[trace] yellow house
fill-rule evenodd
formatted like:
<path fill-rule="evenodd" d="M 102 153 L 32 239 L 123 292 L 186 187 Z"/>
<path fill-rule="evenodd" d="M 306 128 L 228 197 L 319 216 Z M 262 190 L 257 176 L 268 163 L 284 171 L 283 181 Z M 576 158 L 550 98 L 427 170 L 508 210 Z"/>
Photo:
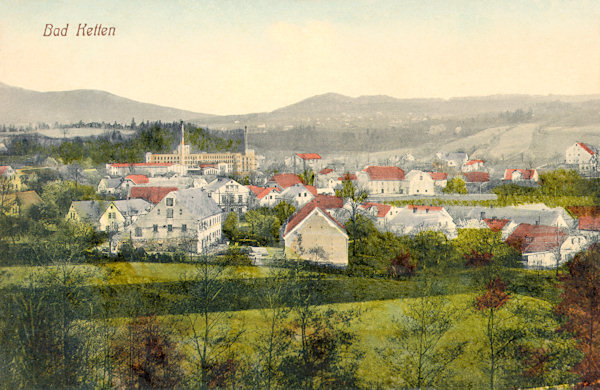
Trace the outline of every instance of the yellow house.
<path fill-rule="evenodd" d="M 19 171 L 15 171 L 12 167 L 8 166 L 0 166 L 0 189 L 4 192 L 11 192 L 22 191 L 24 188 L 23 182 L 20 177 L 24 175 Z"/>
<path fill-rule="evenodd" d="M 99 226 L 100 230 L 105 231 L 117 232 L 122 230 L 137 220 L 138 217 L 147 214 L 152 209 L 153 204 L 143 199 L 134 198 L 134 199 L 111 201 L 108 206 L 100 217 L 99 222 Z"/>
<path fill-rule="evenodd" d="M 99 222 L 100 218 L 106 209 L 107 203 L 103 201 L 91 200 L 85 201 L 73 201 L 66 215 L 66 220 L 74 223 L 91 224 L 95 229 L 99 229 Z"/>
<path fill-rule="evenodd" d="M 319 208 L 316 201 L 311 201 L 293 215 L 285 226 L 283 238 L 285 243 L 286 256 L 290 258 L 298 258 L 316 263 L 344 267 L 348 266 L 348 236 L 343 226 L 325 210 Z"/>

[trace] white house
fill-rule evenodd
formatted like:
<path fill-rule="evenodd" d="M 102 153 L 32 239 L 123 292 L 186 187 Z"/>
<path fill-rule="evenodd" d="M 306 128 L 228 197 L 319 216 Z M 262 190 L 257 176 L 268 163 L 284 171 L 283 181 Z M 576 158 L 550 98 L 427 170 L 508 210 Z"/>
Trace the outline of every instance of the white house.
<path fill-rule="evenodd" d="M 377 228 L 383 230 L 388 230 L 388 224 L 395 216 L 399 214 L 402 209 L 401 208 L 386 204 L 369 202 L 364 202 L 361 206 L 370 216 L 375 222 Z"/>
<path fill-rule="evenodd" d="M 199 253 L 205 252 L 212 246 L 220 242 L 222 237 L 222 210 L 210 196 L 201 189 L 194 188 L 169 192 L 150 212 L 138 218 L 127 230 L 123 238 L 130 237 L 134 247 L 142 247 L 148 250 L 181 250 Z"/>
<path fill-rule="evenodd" d="M 438 187 L 441 189 L 445 188 L 447 185 L 448 174 L 444 172 L 428 172 L 428 173 L 431 177 L 434 183 L 434 186 Z"/>
<path fill-rule="evenodd" d="M 119 194 L 120 190 L 121 182 L 122 184 L 123 179 L 119 177 L 115 178 L 107 177 L 103 177 L 100 181 L 97 188 L 97 192 L 101 194 L 109 194 L 114 195 Z"/>
<path fill-rule="evenodd" d="M 596 148 L 590 145 L 586 144 L 582 142 L 577 142 L 566 149 L 566 157 L 565 162 L 569 165 L 576 165 L 579 170 L 586 171 L 593 171 L 597 169 L 598 161 L 598 156 Z"/>
<path fill-rule="evenodd" d="M 427 173 L 423 172 L 419 170 L 411 170 L 405 177 L 401 185 L 400 192 L 401 194 L 410 195 L 425 195 L 429 196 L 434 195 L 434 181 L 431 176 Z"/>
<path fill-rule="evenodd" d="M 456 226 L 452 218 L 444 208 L 439 206 L 431 206 L 412 205 L 400 209 L 397 215 L 388 222 L 387 229 L 392 232 L 399 235 L 414 235 L 420 232 L 427 231 L 434 231 L 441 232 L 449 238 L 455 238 L 457 234 Z"/>
<path fill-rule="evenodd" d="M 250 191 L 250 198 L 249 207 L 272 207 L 276 205 L 280 200 L 279 195 L 280 190 L 275 187 L 267 187 L 267 188 L 251 185 L 246 186 Z"/>
<path fill-rule="evenodd" d="M 208 184 L 204 189 L 215 201 L 220 206 L 224 212 L 236 212 L 240 214 L 247 212 L 250 196 L 249 198 L 250 191 L 247 187 L 239 183 L 232 179 L 221 177 L 223 178 L 218 178 Z"/>
<path fill-rule="evenodd" d="M 484 161 L 482 160 L 477 159 L 473 160 L 469 160 L 465 162 L 461 169 L 464 172 L 473 172 L 482 170 L 484 167 Z"/>
<path fill-rule="evenodd" d="M 300 208 L 309 202 L 315 197 L 316 193 L 311 192 L 311 186 L 306 186 L 302 184 L 297 184 L 283 190 L 279 195 L 279 200 L 282 200 L 294 205 L 297 209 Z"/>
<path fill-rule="evenodd" d="M 120 231 L 134 222 L 141 216 L 147 214 L 154 206 L 153 204 L 143 199 L 137 199 L 119 200 L 111 201 L 106 209 L 99 219 L 99 226 L 100 230 L 105 231 L 109 230 L 113 232 Z"/>
<path fill-rule="evenodd" d="M 400 194 L 402 183 L 405 177 L 404 172 L 401 168 L 393 166 L 369 166 L 362 171 L 357 173 L 357 179 L 359 187 L 364 188 L 370 195 L 381 194 Z"/>
<path fill-rule="evenodd" d="M 539 176 L 537 170 L 533 169 L 505 169 L 504 180 L 508 181 L 517 182 L 536 182 L 539 180 Z"/>

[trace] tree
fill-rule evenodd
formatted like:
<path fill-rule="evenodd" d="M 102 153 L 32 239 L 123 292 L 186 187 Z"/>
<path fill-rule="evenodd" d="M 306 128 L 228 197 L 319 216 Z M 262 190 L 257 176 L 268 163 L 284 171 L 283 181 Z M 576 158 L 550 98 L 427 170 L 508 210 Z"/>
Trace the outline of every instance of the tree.
<path fill-rule="evenodd" d="M 305 169 L 299 176 L 302 181 L 305 185 L 314 185 L 315 177 L 315 172 L 310 169 Z"/>
<path fill-rule="evenodd" d="M 596 245 L 584 252 L 577 255 L 568 265 L 568 272 L 560 275 L 563 290 L 561 302 L 556 306 L 556 311 L 567 319 L 560 330 L 571 332 L 578 341 L 577 347 L 584 355 L 583 360 L 575 366 L 574 371 L 581 376 L 582 385 L 600 387 L 600 327 L 600 249 Z"/>
<path fill-rule="evenodd" d="M 296 210 L 294 206 L 291 204 L 287 202 L 283 201 L 280 201 L 273 209 L 280 223 L 280 225 L 283 225 Z"/>
<path fill-rule="evenodd" d="M 346 173 L 342 182 L 342 187 L 340 190 L 336 190 L 336 196 L 342 198 L 345 204 L 343 210 L 345 210 L 348 215 L 350 221 L 352 221 L 351 229 L 349 231 L 352 244 L 352 256 L 356 256 L 356 245 L 358 226 L 358 217 L 360 213 L 360 205 L 369 197 L 367 192 L 358 188 L 351 179 L 349 173 Z"/>
<path fill-rule="evenodd" d="M 126 332 L 113 341 L 113 358 L 116 363 L 116 370 L 118 387 L 144 389 L 149 388 L 170 389 L 176 387 L 182 382 L 183 376 L 180 366 L 183 357 L 171 336 L 160 325 L 154 316 L 145 316 L 132 319 L 128 325 Z"/>
<path fill-rule="evenodd" d="M 450 194 L 454 193 L 461 194 L 467 194 L 467 190 L 465 181 L 460 177 L 457 176 L 448 181 L 446 187 L 442 190 L 444 194 L 445 193 Z"/>
<path fill-rule="evenodd" d="M 236 212 L 230 212 L 227 216 L 223 225 L 223 232 L 227 238 L 231 241 L 235 241 L 238 235 L 238 216 Z"/>
<path fill-rule="evenodd" d="M 485 339 L 485 347 L 483 353 L 484 358 L 488 361 L 487 371 L 489 378 L 489 386 L 490 390 L 495 388 L 498 381 L 499 373 L 504 367 L 504 363 L 511 358 L 509 351 L 512 346 L 523 336 L 523 330 L 519 327 L 511 327 L 510 323 L 516 316 L 513 311 L 504 315 L 501 311 L 510 299 L 510 295 L 505 291 L 506 287 L 505 283 L 498 277 L 489 281 L 483 294 L 477 297 L 475 301 L 475 308 L 482 314 L 486 321 L 486 325 L 484 329 Z"/>
<path fill-rule="evenodd" d="M 456 342 L 443 339 L 454 326 L 460 311 L 451 305 L 449 301 L 442 296 L 437 296 L 439 287 L 426 276 L 422 274 L 417 285 L 419 297 L 410 302 L 402 315 L 394 319 L 393 335 L 388 338 L 390 345 L 379 352 L 387 361 L 391 362 L 394 370 L 403 381 L 395 385 L 405 388 L 443 388 L 446 384 L 444 380 L 453 373 L 451 365 L 464 351 L 466 341 Z"/>
<path fill-rule="evenodd" d="M 226 312 L 213 310 L 220 296 L 223 286 L 220 279 L 226 268 L 222 266 L 215 264 L 210 256 L 202 255 L 198 259 L 194 273 L 182 275 L 182 280 L 188 287 L 188 293 L 191 303 L 183 318 L 184 325 L 183 330 L 191 345 L 194 355 L 191 361 L 194 367 L 194 380 L 200 389 L 206 389 L 217 384 L 221 387 L 225 386 L 235 373 L 238 364 L 232 347 L 243 333 L 243 329 L 233 329 L 229 327 L 231 315 Z"/>

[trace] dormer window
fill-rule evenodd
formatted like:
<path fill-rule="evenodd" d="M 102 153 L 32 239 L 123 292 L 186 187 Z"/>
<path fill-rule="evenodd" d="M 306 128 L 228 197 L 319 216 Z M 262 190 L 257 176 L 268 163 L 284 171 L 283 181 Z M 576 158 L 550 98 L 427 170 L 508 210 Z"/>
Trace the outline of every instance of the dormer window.
<path fill-rule="evenodd" d="M 166 201 L 166 205 L 169 206 L 173 206 L 173 198 L 167 198 Z"/>

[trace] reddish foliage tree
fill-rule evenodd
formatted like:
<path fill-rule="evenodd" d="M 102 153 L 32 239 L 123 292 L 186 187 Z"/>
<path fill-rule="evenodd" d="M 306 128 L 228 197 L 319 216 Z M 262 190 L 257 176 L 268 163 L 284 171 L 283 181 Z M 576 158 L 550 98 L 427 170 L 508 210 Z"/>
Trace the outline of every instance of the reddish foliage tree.
<path fill-rule="evenodd" d="M 546 373 L 548 360 L 550 359 L 549 353 L 547 349 L 543 347 L 534 348 L 534 347 L 521 346 L 519 349 L 520 356 L 522 356 L 522 360 L 526 363 L 522 374 L 526 377 L 533 378 L 537 378 L 541 377 Z"/>
<path fill-rule="evenodd" d="M 389 275 L 395 278 L 402 276 L 407 276 L 414 275 L 416 271 L 416 264 L 412 260 L 410 254 L 407 252 L 403 252 L 394 258 L 390 260 L 390 264 L 388 267 L 388 271 Z"/>
<path fill-rule="evenodd" d="M 206 368 L 209 373 L 208 388 L 226 388 L 229 383 L 231 382 L 237 371 L 239 369 L 240 363 L 232 358 L 228 358 L 224 360 L 224 361 L 212 364 Z"/>
<path fill-rule="evenodd" d="M 477 267 L 486 266 L 491 264 L 493 257 L 493 253 L 483 253 L 476 251 L 472 249 L 470 253 L 462 255 L 466 260 L 465 267 Z"/>
<path fill-rule="evenodd" d="M 600 386 L 600 257 L 600 248 L 596 245 L 587 251 L 576 256 L 568 265 L 568 273 L 561 274 L 559 278 L 563 287 L 562 300 L 556 307 L 556 312 L 566 317 L 566 323 L 559 329 L 570 332 L 578 339 L 578 349 L 584 353 L 584 359 L 574 367 L 574 371 L 581 376 L 582 386 Z"/>
<path fill-rule="evenodd" d="M 485 293 L 480 296 L 476 298 L 476 305 L 477 309 L 481 310 L 492 309 L 497 309 L 506 303 L 509 299 L 509 294 L 505 292 L 506 285 L 500 278 L 496 278 L 488 283 Z"/>

